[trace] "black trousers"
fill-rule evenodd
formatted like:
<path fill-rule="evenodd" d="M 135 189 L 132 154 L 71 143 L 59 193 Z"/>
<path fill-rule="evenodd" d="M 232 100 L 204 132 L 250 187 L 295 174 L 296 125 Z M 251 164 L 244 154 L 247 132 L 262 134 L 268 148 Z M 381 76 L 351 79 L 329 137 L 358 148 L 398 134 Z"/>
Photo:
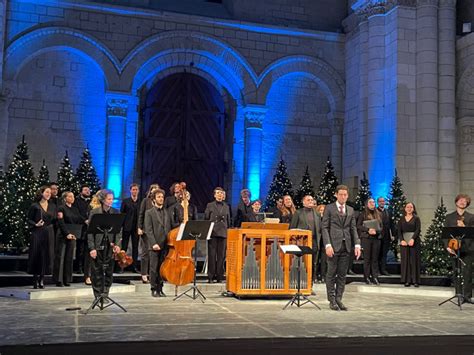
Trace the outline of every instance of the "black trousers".
<path fill-rule="evenodd" d="M 105 247 L 107 248 L 103 251 L 98 250 L 96 259 L 92 259 L 91 265 L 92 269 L 91 278 L 93 291 L 96 298 L 101 295 L 102 285 L 104 285 L 104 291 L 105 295 L 108 295 L 110 287 L 111 287 L 113 278 L 114 261 L 111 247 Z M 103 265 L 105 265 L 105 277 L 102 276 L 103 269 Z"/>
<path fill-rule="evenodd" d="M 91 277 L 91 260 L 87 243 L 87 234 L 83 234 L 82 238 L 76 240 L 76 253 L 75 268 L 77 272 L 82 271 L 84 274 L 84 278 Z"/>
<path fill-rule="evenodd" d="M 165 258 L 166 254 L 165 250 L 153 251 L 155 250 L 149 250 L 150 270 L 149 268 L 150 275 L 150 279 L 151 289 L 154 290 L 161 291 L 163 286 L 163 280 L 160 274 L 160 268 Z"/>
<path fill-rule="evenodd" d="M 208 242 L 208 275 L 209 279 L 223 280 L 225 272 L 224 268 L 224 264 L 226 255 L 226 238 L 218 237 L 212 237 Z"/>
<path fill-rule="evenodd" d="M 140 265 L 140 271 L 142 276 L 144 276 L 149 275 L 150 263 L 150 252 L 148 248 L 147 240 L 145 235 L 142 235 L 139 239 L 139 245 Z"/>
<path fill-rule="evenodd" d="M 320 278 L 325 278 L 327 273 L 327 256 L 325 252 L 324 248 L 319 248 L 316 252 L 313 257 L 313 282 Z"/>
<path fill-rule="evenodd" d="M 461 285 L 458 281 L 455 285 L 456 293 L 464 294 L 462 295 L 467 298 L 472 298 L 472 274 L 474 258 L 474 253 L 470 252 L 471 253 L 465 253 L 461 254 L 461 259 L 467 264 L 463 268 L 463 273 L 464 285 Z"/>
<path fill-rule="evenodd" d="M 380 249 L 379 254 L 379 271 L 383 273 L 387 271 L 387 259 L 388 251 L 390 250 L 391 240 L 390 238 L 384 237 L 381 241 Z"/>
<path fill-rule="evenodd" d="M 135 228 L 134 230 L 130 231 L 124 231 L 122 235 L 122 240 L 121 244 L 122 248 L 125 252 L 127 252 L 130 239 L 131 239 L 132 245 L 132 252 L 133 264 L 136 269 L 138 265 L 138 245 L 139 241 L 137 231 Z"/>
<path fill-rule="evenodd" d="M 333 257 L 328 257 L 327 260 L 328 268 L 326 278 L 326 282 L 327 296 L 329 301 L 332 302 L 336 300 L 341 300 L 344 292 L 346 282 L 346 278 L 350 257 L 350 256 L 344 244 L 344 242 L 340 250 L 334 253 Z"/>
<path fill-rule="evenodd" d="M 401 260 L 401 283 L 413 283 L 419 284 L 420 282 L 421 264 L 420 247 L 417 242 L 413 247 L 405 246 L 400 246 Z"/>
<path fill-rule="evenodd" d="M 74 252 L 76 241 L 67 239 L 59 232 L 56 238 L 56 247 L 54 267 L 53 274 L 53 280 L 57 283 L 59 282 L 68 284 L 72 282 L 73 260 Z"/>
<path fill-rule="evenodd" d="M 361 238 L 361 245 L 363 249 L 364 267 L 364 278 L 367 279 L 371 276 L 378 277 L 380 274 L 378 266 L 379 255 L 380 251 L 380 247 L 381 241 L 375 237 L 371 237 L 367 238 Z"/>

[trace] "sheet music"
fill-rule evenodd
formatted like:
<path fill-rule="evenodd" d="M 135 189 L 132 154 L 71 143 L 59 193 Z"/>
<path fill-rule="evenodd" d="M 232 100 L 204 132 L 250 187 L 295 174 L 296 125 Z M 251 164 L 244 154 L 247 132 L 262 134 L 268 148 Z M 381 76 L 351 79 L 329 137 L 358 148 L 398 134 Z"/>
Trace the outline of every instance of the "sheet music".
<path fill-rule="evenodd" d="M 212 222 L 209 229 L 208 234 L 206 239 L 209 240 L 211 239 L 211 234 L 214 226 L 214 222 Z"/>
<path fill-rule="evenodd" d="M 184 231 L 185 227 L 185 224 L 183 223 L 181 223 L 179 229 L 176 241 L 181 241 Z"/>
<path fill-rule="evenodd" d="M 297 245 L 293 244 L 289 245 L 280 245 L 280 247 L 283 253 L 292 252 L 301 252 L 301 250 Z"/>

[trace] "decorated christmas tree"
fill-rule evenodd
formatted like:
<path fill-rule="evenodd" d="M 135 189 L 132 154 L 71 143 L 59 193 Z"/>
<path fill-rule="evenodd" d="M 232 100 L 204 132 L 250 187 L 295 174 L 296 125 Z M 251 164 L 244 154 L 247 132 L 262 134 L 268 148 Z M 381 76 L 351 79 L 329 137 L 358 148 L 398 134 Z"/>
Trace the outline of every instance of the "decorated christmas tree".
<path fill-rule="evenodd" d="M 92 159 L 91 154 L 88 148 L 85 148 L 82 154 L 80 162 L 78 167 L 76 171 L 76 177 L 79 187 L 82 185 L 87 184 L 90 188 L 92 195 L 96 192 L 101 189 L 101 185 L 95 169 L 92 163 Z"/>
<path fill-rule="evenodd" d="M 328 156 L 327 160 L 325 170 L 321 178 L 321 181 L 318 190 L 316 194 L 316 199 L 318 204 L 324 204 L 326 205 L 335 201 L 336 200 L 335 195 L 336 188 L 339 184 L 338 179 L 335 174 L 334 168 Z"/>
<path fill-rule="evenodd" d="M 395 170 L 395 174 L 392 181 L 389 195 L 388 200 L 388 211 L 391 217 L 391 224 L 396 227 L 401 217 L 403 217 L 404 213 L 403 209 L 407 202 L 402 187 L 403 187 L 400 179 L 398 176 L 396 168 Z M 395 236 L 395 238 L 392 242 L 391 248 L 396 258 L 398 252 L 398 236 Z"/>
<path fill-rule="evenodd" d="M 279 197 L 281 197 L 284 195 L 288 195 L 293 196 L 292 184 L 289 178 L 287 170 L 286 164 L 282 158 L 281 158 L 271 184 L 269 190 L 265 203 L 265 207 L 268 211 L 268 209 L 276 206 L 276 203 Z"/>
<path fill-rule="evenodd" d="M 309 171 L 308 166 L 306 166 L 306 169 L 295 195 L 295 201 L 294 201 L 296 208 L 300 208 L 303 207 L 302 202 L 302 198 L 307 195 L 315 196 L 314 188 Z"/>
<path fill-rule="evenodd" d="M 48 185 L 50 183 L 50 179 L 49 172 L 48 168 L 45 163 L 45 161 L 43 158 L 43 162 L 38 174 L 37 182 L 37 186 L 38 188 L 44 185 Z"/>
<path fill-rule="evenodd" d="M 447 276 L 452 274 L 452 262 L 441 238 L 442 230 L 445 222 L 447 210 L 441 198 L 441 203 L 435 211 L 434 217 L 431 224 L 427 230 L 422 246 L 422 263 L 424 266 L 427 274 L 439 276 Z"/>
<path fill-rule="evenodd" d="M 8 169 L 3 177 L 0 187 L 0 226 L 1 242 L 6 248 L 13 247 L 22 248 L 26 246 L 29 234 L 27 219 L 27 212 L 33 201 L 36 186 L 36 182 L 32 165 L 29 160 L 28 147 L 23 137 L 22 142 L 18 145 Z"/>
<path fill-rule="evenodd" d="M 370 188 L 369 181 L 366 176 L 366 174 L 364 171 L 363 176 L 363 177 L 360 181 L 360 183 L 357 195 L 354 202 L 354 209 L 358 211 L 363 211 L 366 203 L 369 198 L 372 197 L 372 192 L 371 194 Z"/>
<path fill-rule="evenodd" d="M 59 188 L 60 195 L 62 192 L 69 191 L 73 192 L 74 194 L 78 193 L 79 189 L 69 158 L 67 150 L 63 159 L 57 174 L 57 181 Z"/>

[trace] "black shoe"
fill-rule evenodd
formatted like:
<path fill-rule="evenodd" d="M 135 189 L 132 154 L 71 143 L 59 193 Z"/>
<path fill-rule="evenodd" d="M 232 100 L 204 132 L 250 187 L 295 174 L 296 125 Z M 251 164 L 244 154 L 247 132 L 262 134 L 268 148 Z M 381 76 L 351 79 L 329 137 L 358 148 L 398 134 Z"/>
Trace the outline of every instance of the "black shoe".
<path fill-rule="evenodd" d="M 166 297 L 166 294 L 161 290 L 159 291 L 158 292 L 160 297 Z"/>
<path fill-rule="evenodd" d="M 36 289 L 38 288 L 38 281 L 36 276 L 33 276 L 33 288 Z"/>
<path fill-rule="evenodd" d="M 347 311 L 348 309 L 342 302 L 342 301 L 337 300 L 335 301 L 337 305 L 341 311 Z"/>
<path fill-rule="evenodd" d="M 326 283 L 326 281 L 324 277 L 321 279 L 321 283 L 324 284 Z"/>
<path fill-rule="evenodd" d="M 388 276 L 391 274 L 387 272 L 389 271 L 383 270 L 385 271 L 381 271 L 381 275 Z"/>
<path fill-rule="evenodd" d="M 70 287 L 71 286 L 70 283 L 66 283 L 65 281 L 64 286 L 66 287 Z"/>
<path fill-rule="evenodd" d="M 39 279 L 38 283 L 38 287 L 41 289 L 44 289 L 44 286 L 43 279 Z"/>
<path fill-rule="evenodd" d="M 209 278 L 208 277 L 207 283 L 211 284 L 212 282 L 213 284 L 213 279 Z"/>
<path fill-rule="evenodd" d="M 377 277 L 373 277 L 372 280 L 375 285 L 380 285 L 380 283 Z"/>
<path fill-rule="evenodd" d="M 367 285 L 371 285 L 372 284 L 369 278 L 364 278 L 364 281 Z"/>
<path fill-rule="evenodd" d="M 151 296 L 154 297 L 160 297 L 158 291 L 156 290 L 151 290 Z"/>
<path fill-rule="evenodd" d="M 350 270 L 349 270 L 347 274 L 350 275 L 356 275 L 356 273 L 354 271 Z"/>
<path fill-rule="evenodd" d="M 64 286 L 62 282 L 57 282 L 56 285 L 58 287 L 63 287 Z"/>
<path fill-rule="evenodd" d="M 410 283 L 405 283 L 404 286 L 406 287 L 410 287 Z"/>
<path fill-rule="evenodd" d="M 338 305 L 335 301 L 330 301 L 329 307 L 330 309 L 335 311 L 339 311 L 340 309 Z"/>

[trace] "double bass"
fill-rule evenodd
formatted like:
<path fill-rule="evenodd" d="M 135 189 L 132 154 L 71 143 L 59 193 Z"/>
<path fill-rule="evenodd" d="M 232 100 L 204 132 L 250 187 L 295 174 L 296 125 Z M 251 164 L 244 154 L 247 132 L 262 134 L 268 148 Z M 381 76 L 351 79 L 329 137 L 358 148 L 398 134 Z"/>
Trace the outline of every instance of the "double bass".
<path fill-rule="evenodd" d="M 160 273 L 163 279 L 176 286 L 181 286 L 191 283 L 194 279 L 194 275 L 195 271 L 194 266 L 194 261 L 192 257 L 192 251 L 196 244 L 196 240 L 183 240 L 177 241 L 179 227 L 173 229 L 169 232 L 167 237 L 168 253 L 160 269 Z M 182 203 L 184 211 L 184 218 L 183 223 L 187 222 L 189 218 L 188 209 L 189 211 L 189 199 L 188 201 L 186 190 L 182 190 Z"/>

